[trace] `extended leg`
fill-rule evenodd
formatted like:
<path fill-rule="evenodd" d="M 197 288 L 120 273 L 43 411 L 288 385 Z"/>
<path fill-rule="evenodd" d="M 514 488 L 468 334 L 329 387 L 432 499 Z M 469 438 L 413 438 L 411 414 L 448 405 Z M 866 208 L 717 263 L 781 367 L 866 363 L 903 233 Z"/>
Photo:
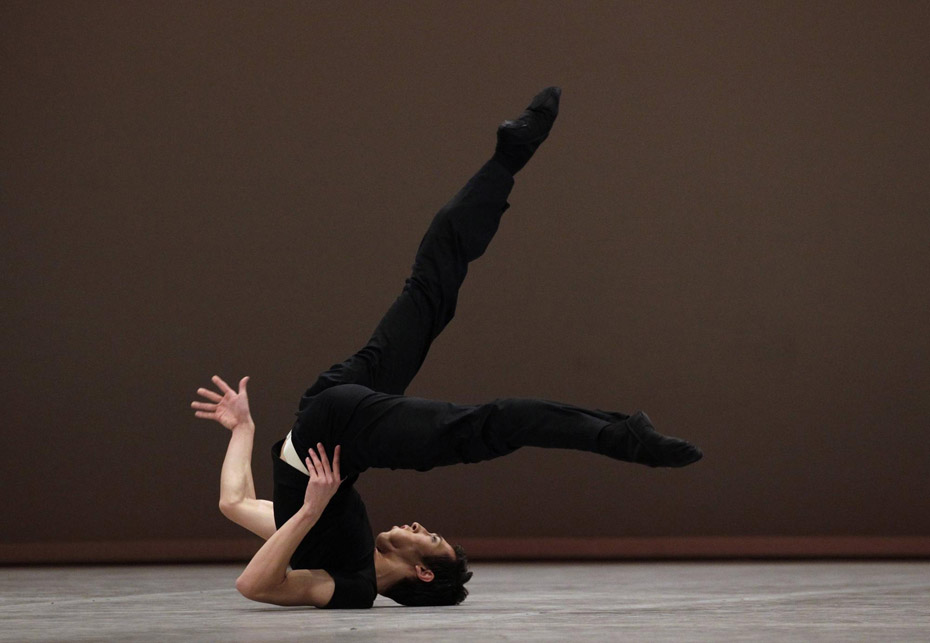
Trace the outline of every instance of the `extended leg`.
<path fill-rule="evenodd" d="M 581 450 L 655 467 L 678 467 L 693 463 L 702 457 L 701 451 L 686 441 L 657 434 L 647 415 L 641 412 L 630 416 L 620 413 L 580 407 L 556 401 L 526 398 L 500 398 L 480 405 L 462 405 L 414 397 L 373 393 L 361 400 L 339 439 L 343 446 L 343 460 L 349 470 L 360 472 L 370 467 L 428 470 L 437 466 L 477 462 L 506 455 L 524 446 Z"/>
<path fill-rule="evenodd" d="M 527 109 L 517 120 L 503 122 L 498 131 L 498 144 L 494 155 L 434 217 L 418 248 L 411 273 L 401 293 L 384 316 L 363 348 L 343 362 L 332 366 L 305 393 L 299 408 L 304 408 L 309 398 L 336 384 L 359 384 L 380 392 L 400 394 L 405 390 L 422 364 L 433 341 L 454 316 L 458 293 L 467 273 L 469 263 L 484 253 L 498 228 L 501 216 L 509 207 L 507 200 L 514 183 L 513 173 L 520 170 L 547 136 L 557 114 L 560 90 L 548 88 L 536 96 Z"/>

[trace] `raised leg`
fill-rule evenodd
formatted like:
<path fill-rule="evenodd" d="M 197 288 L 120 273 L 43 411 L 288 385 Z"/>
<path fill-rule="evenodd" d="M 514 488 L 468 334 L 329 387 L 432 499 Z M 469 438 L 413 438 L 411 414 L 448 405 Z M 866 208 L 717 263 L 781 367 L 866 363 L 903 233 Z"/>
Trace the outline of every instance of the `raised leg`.
<path fill-rule="evenodd" d="M 550 87 L 537 94 L 527 108 L 517 119 L 504 121 L 498 129 L 498 142 L 494 155 L 434 217 L 418 248 L 412 271 L 401 293 L 382 319 L 364 347 L 353 355 L 322 373 L 301 399 L 300 409 L 304 408 L 312 397 L 337 384 L 359 384 L 384 393 L 402 394 L 421 366 L 433 341 L 454 316 L 459 288 L 467 275 L 468 263 L 483 255 L 498 228 L 501 216 L 509 207 L 507 198 L 513 186 L 513 174 L 521 169 L 548 135 L 557 115 L 561 89 Z"/>

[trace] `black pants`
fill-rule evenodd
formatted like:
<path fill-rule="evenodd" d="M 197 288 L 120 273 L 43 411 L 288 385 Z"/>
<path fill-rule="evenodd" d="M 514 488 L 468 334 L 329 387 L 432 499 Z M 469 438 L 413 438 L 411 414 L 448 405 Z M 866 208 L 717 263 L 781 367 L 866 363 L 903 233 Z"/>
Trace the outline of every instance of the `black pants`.
<path fill-rule="evenodd" d="M 463 405 L 402 395 L 424 360 L 431 344 L 454 316 L 459 289 L 465 278 L 469 264 L 484 253 L 497 230 L 514 181 L 507 169 L 489 160 L 434 217 L 419 246 L 409 279 L 363 349 L 324 372 L 302 396 L 292 436 L 297 452 L 305 455 L 307 448 L 321 441 L 330 453 L 335 444 L 342 444 L 342 471 L 349 475 L 374 467 L 426 470 L 436 466 L 482 461 L 505 455 L 523 446 L 576 449 L 600 453 L 598 439 L 604 426 L 628 420 L 628 415 L 532 398 L 499 398 L 484 404 Z"/>

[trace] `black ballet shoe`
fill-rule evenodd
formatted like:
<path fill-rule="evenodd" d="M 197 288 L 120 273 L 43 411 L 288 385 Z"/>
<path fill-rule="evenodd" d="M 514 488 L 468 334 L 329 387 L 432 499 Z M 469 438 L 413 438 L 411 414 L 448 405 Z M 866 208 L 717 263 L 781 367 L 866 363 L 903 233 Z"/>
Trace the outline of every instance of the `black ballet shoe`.
<path fill-rule="evenodd" d="M 547 87 L 537 94 L 517 119 L 503 121 L 497 129 L 497 144 L 494 157 L 513 174 L 517 173 L 529 160 L 544 140 L 547 138 L 558 113 L 561 87 Z"/>
<path fill-rule="evenodd" d="M 622 422 L 609 425 L 602 430 L 598 437 L 598 452 L 620 460 L 642 464 L 652 467 L 683 467 L 698 461 L 703 457 L 702 451 L 694 445 L 680 439 L 663 435 L 657 432 L 646 414 L 640 411 Z"/>

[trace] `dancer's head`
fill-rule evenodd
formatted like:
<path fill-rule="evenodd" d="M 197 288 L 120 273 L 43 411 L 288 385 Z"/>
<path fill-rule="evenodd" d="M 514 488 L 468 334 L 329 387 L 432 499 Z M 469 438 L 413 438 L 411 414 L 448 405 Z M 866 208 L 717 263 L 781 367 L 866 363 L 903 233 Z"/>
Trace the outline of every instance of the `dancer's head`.
<path fill-rule="evenodd" d="M 380 592 L 385 596 L 403 605 L 418 606 L 456 605 L 463 601 L 468 593 L 464 585 L 473 575 L 467 568 L 467 558 L 461 546 L 448 543 L 440 534 L 429 531 L 415 521 L 412 525 L 395 526 L 389 531 L 380 533 L 376 538 L 376 548 L 384 557 L 389 558 L 404 571 L 403 578 Z"/>

